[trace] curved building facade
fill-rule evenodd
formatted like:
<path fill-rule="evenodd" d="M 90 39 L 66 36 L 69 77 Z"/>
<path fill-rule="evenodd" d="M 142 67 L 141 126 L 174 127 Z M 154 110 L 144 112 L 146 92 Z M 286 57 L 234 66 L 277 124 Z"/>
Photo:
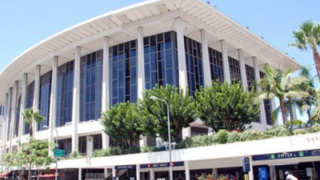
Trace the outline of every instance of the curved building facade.
<path fill-rule="evenodd" d="M 262 65 L 267 64 L 276 69 L 280 63 L 283 68 L 296 70 L 300 68 L 299 64 L 247 29 L 221 13 L 211 6 L 201 0 L 152 0 L 102 15 L 69 28 L 50 37 L 32 47 L 24 52 L 10 63 L 0 75 L 0 104 L 4 106 L 1 130 L 1 142 L 7 153 L 17 148 L 16 140 L 27 141 L 29 131 L 28 124 L 24 123 L 21 113 L 27 108 L 38 110 L 45 119 L 41 124 L 33 124 L 35 138 L 52 140 L 55 135 L 53 129 L 45 129 L 44 126 L 55 127 L 59 133 L 59 146 L 66 150 L 67 154 L 73 151 L 86 152 L 85 136 L 90 135 L 94 136 L 94 149 L 106 148 L 113 143 L 103 131 L 99 119 L 102 112 L 117 103 L 129 101 L 136 102 L 138 98 L 142 98 L 142 92 L 151 88 L 156 84 L 163 85 L 170 84 L 184 88 L 189 88 L 191 94 L 201 87 L 210 84 L 212 80 L 226 81 L 230 83 L 234 80 L 241 81 L 244 87 L 250 87 L 254 80 L 259 80 L 263 76 Z M 261 106 L 261 115 L 252 125 L 260 130 L 268 127 L 271 123 L 270 113 L 274 107 L 273 101 L 265 101 Z M 182 136 L 186 137 L 210 132 L 201 121 L 197 120 L 188 128 L 183 129 Z M 146 137 L 139 144 L 144 145 L 156 145 L 155 139 Z"/>

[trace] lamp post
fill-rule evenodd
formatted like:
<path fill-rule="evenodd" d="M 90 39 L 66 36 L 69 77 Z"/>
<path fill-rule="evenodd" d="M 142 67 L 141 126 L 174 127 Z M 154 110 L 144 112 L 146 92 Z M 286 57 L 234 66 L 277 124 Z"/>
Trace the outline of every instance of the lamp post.
<path fill-rule="evenodd" d="M 167 113 L 168 123 L 167 121 L 168 127 L 168 133 L 169 149 L 169 164 L 170 162 L 169 167 L 170 169 L 169 174 L 170 180 L 173 180 L 172 167 L 172 162 L 171 153 L 172 155 L 171 148 L 171 140 L 170 125 L 169 106 L 167 102 L 166 101 L 155 96 L 151 96 L 150 99 L 157 100 L 161 101 L 165 103 L 167 107 Z"/>
<path fill-rule="evenodd" d="M 44 125 L 43 128 L 48 129 L 50 128 L 55 130 L 56 134 L 56 147 L 59 147 L 58 142 L 58 132 L 56 128 L 47 126 L 48 125 Z M 59 179 L 58 178 L 58 174 L 57 167 L 58 167 L 57 156 L 56 157 L 56 161 L 55 176 L 55 180 Z"/>

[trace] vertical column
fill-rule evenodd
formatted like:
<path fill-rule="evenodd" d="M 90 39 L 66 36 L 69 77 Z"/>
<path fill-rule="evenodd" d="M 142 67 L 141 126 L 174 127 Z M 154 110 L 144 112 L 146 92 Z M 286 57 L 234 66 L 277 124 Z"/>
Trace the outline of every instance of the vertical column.
<path fill-rule="evenodd" d="M 6 133 L 8 121 L 8 109 L 10 109 L 8 104 L 9 102 L 9 95 L 10 94 L 6 93 L 5 105 L 4 114 L 4 124 L 1 125 L 4 127 L 2 133 L 2 143 L 3 149 L 7 141 L 7 135 Z"/>
<path fill-rule="evenodd" d="M 182 22 L 182 18 L 180 17 L 179 16 L 176 20 L 177 41 L 178 57 L 179 78 L 179 87 L 184 90 L 184 92 L 186 91 L 188 83 L 187 82 L 187 72 L 185 54 L 185 48 L 184 35 Z M 183 139 L 184 139 L 189 136 L 188 132 L 191 132 L 190 127 L 185 127 L 187 128 L 183 128 Z"/>
<path fill-rule="evenodd" d="M 140 164 L 137 164 L 136 167 L 136 180 L 140 180 Z"/>
<path fill-rule="evenodd" d="M 276 180 L 276 170 L 274 165 L 271 166 L 270 164 L 269 166 L 270 180 Z"/>
<path fill-rule="evenodd" d="M 155 175 L 154 168 L 150 168 L 150 180 L 155 180 Z"/>
<path fill-rule="evenodd" d="M 55 127 L 56 123 L 56 118 L 57 94 L 57 78 L 58 72 L 57 74 L 58 68 L 58 56 L 54 56 L 53 60 L 52 71 L 52 76 L 51 81 L 52 79 L 51 86 L 50 103 L 50 109 L 49 126 L 50 128 L 48 129 L 49 133 L 49 141 L 50 143 L 53 139 L 53 127 Z M 49 155 L 52 155 L 52 152 L 53 151 L 49 150 Z"/>
<path fill-rule="evenodd" d="M 191 127 L 185 127 L 187 128 L 183 128 L 182 132 L 182 136 L 184 136 L 181 138 L 186 139 L 187 137 L 191 137 Z"/>
<path fill-rule="evenodd" d="M 116 170 L 114 165 L 112 168 L 112 177 L 116 177 Z"/>
<path fill-rule="evenodd" d="M 108 177 L 108 168 L 104 168 L 104 176 L 106 180 Z"/>
<path fill-rule="evenodd" d="M 17 104 L 17 100 L 18 88 L 19 82 L 17 81 L 15 81 L 14 86 L 13 93 L 12 106 L 11 119 L 10 136 L 10 152 L 12 152 L 12 140 L 14 137 L 15 133 L 15 129 L 16 123 L 15 125 L 16 119 Z"/>
<path fill-rule="evenodd" d="M 240 64 L 241 82 L 244 90 L 247 90 L 247 79 L 246 75 L 245 62 L 243 54 L 243 50 L 242 49 L 238 49 L 239 60 Z"/>
<path fill-rule="evenodd" d="M 185 180 L 190 180 L 190 175 L 189 162 L 187 161 L 184 162 L 185 170 Z"/>
<path fill-rule="evenodd" d="M 250 168 L 250 172 L 248 173 L 249 175 L 249 180 L 254 180 L 253 171 L 252 160 L 252 156 L 249 156 Z"/>
<path fill-rule="evenodd" d="M 186 90 L 187 86 L 187 72 L 186 65 L 185 52 L 184 33 L 183 34 L 182 18 L 180 17 L 179 16 L 176 20 L 177 41 L 178 57 L 179 78 L 179 86 L 184 90 Z"/>
<path fill-rule="evenodd" d="M 294 118 L 290 120 L 296 120 L 297 118 L 296 109 L 294 105 L 292 103 L 291 108 L 292 113 L 291 111 L 292 114 L 292 118 Z"/>
<path fill-rule="evenodd" d="M 78 180 L 82 180 L 82 168 L 79 168 L 78 171 Z"/>
<path fill-rule="evenodd" d="M 226 45 L 225 40 L 221 40 L 222 57 L 223 62 L 224 78 L 225 81 L 230 84 L 231 82 L 230 71 L 228 58 L 228 54 Z"/>
<path fill-rule="evenodd" d="M 13 88 L 11 87 L 9 88 L 8 99 L 8 108 L 7 112 L 8 118 L 7 116 L 6 131 L 6 141 L 10 140 L 10 134 L 11 118 L 11 113 L 10 111 L 12 106 L 11 102 L 12 104 L 12 94 Z M 8 152 L 11 152 L 11 148 L 11 145 L 10 147 L 9 145 L 9 149 L 10 151 Z M 10 145 L 10 141 L 9 144 Z"/>
<path fill-rule="evenodd" d="M 22 83 L 21 101 L 20 108 L 19 121 L 20 119 L 19 128 L 19 139 L 21 142 L 21 138 L 24 132 L 24 128 L 25 124 L 24 122 L 23 115 L 22 115 L 24 112 L 26 108 L 26 102 L 27 92 L 27 88 L 28 74 L 26 73 L 24 73 Z"/>
<path fill-rule="evenodd" d="M 108 104 L 110 101 L 108 90 L 109 90 L 109 75 L 108 77 L 109 69 L 109 37 L 104 37 L 103 42 L 103 68 L 102 87 L 102 112 L 104 112 L 108 110 L 109 108 Z M 103 149 L 107 149 L 109 146 L 109 137 L 103 130 L 102 133 L 102 147 Z"/>
<path fill-rule="evenodd" d="M 74 75 L 73 94 L 72 115 L 72 151 L 78 151 L 78 126 L 79 116 L 80 98 L 80 61 L 81 51 L 81 47 L 77 46 L 76 48 L 75 57 L 75 64 Z"/>
<path fill-rule="evenodd" d="M 257 82 L 261 81 L 260 80 L 260 75 L 258 62 L 256 57 L 253 57 L 254 73 L 256 83 Z M 265 116 L 266 118 L 265 111 L 264 103 L 262 100 L 262 103 L 260 105 L 260 119 L 263 126 L 266 127 L 266 120 Z M 257 89 L 259 91 L 261 91 L 261 87 L 258 86 Z"/>
<path fill-rule="evenodd" d="M 137 88 L 138 98 L 143 99 L 142 94 L 145 90 L 145 78 L 144 61 L 144 56 L 143 33 L 143 29 L 142 27 L 138 27 L 137 34 L 137 41 L 138 47 L 137 45 L 138 51 L 138 66 L 137 64 L 138 72 L 138 81 Z"/>
<path fill-rule="evenodd" d="M 34 90 L 33 108 L 33 111 L 39 111 L 39 101 L 40 85 L 40 81 L 41 67 L 42 66 L 38 65 L 36 67 L 35 77 Z M 32 123 L 33 129 L 33 134 L 37 131 L 38 127 L 37 129 L 37 124 L 34 120 Z"/>
<path fill-rule="evenodd" d="M 208 136 L 211 135 L 215 134 L 214 133 L 213 130 L 214 129 L 210 127 L 206 128 L 208 129 Z"/>
<path fill-rule="evenodd" d="M 201 38 L 202 52 L 203 65 L 204 75 L 204 82 L 205 86 L 207 86 L 211 85 L 211 77 L 210 66 L 208 50 L 208 45 L 206 35 L 206 33 L 204 29 L 202 29 L 200 30 L 201 34 Z"/>

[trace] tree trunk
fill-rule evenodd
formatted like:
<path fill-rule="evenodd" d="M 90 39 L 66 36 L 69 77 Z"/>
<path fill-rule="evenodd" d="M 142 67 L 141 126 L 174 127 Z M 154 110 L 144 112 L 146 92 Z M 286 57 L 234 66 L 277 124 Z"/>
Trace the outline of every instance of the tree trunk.
<path fill-rule="evenodd" d="M 29 127 L 29 133 L 30 137 L 33 137 L 33 131 L 32 122 L 30 122 Z"/>
<path fill-rule="evenodd" d="M 315 47 L 311 50 L 313 50 L 313 57 L 314 59 L 317 72 L 318 78 L 320 81 L 320 57 L 318 52 L 317 51 L 316 47 Z"/>
<path fill-rule="evenodd" d="M 28 177 L 28 180 L 31 180 L 31 163 L 29 163 Z"/>
<path fill-rule="evenodd" d="M 281 111 L 282 115 L 283 124 L 286 124 L 287 122 L 287 116 L 286 109 L 284 104 L 284 100 L 281 96 L 281 98 L 279 98 Z"/>

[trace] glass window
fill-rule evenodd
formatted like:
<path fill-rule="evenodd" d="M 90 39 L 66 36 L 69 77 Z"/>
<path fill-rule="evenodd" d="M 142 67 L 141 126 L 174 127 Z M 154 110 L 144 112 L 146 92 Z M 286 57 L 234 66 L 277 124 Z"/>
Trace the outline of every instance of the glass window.
<path fill-rule="evenodd" d="M 102 75 L 102 55 L 100 56 L 98 55 L 102 54 L 102 50 L 98 51 L 81 57 L 81 70 L 80 75 L 81 73 L 80 86 L 80 122 L 92 120 L 98 120 L 101 115 L 101 96 L 102 89 L 101 91 Z M 118 58 L 123 58 L 125 55 L 122 51 L 121 57 Z M 123 67 L 124 65 L 123 61 L 119 65 Z M 124 46 L 118 48 L 123 50 Z M 115 63 L 112 64 L 115 65 Z"/>
<path fill-rule="evenodd" d="M 231 57 L 228 57 L 230 72 L 231 81 L 236 83 L 241 81 L 240 66 L 239 61 Z"/>
<path fill-rule="evenodd" d="M 38 129 L 39 131 L 44 130 L 43 126 L 48 126 L 49 124 L 50 103 L 51 86 L 51 82 L 52 72 L 51 70 L 40 77 L 40 90 L 39 103 L 39 107 L 40 115 L 41 115 L 45 118 L 42 122 L 38 124 Z"/>
<path fill-rule="evenodd" d="M 218 81 L 220 82 L 224 82 L 223 62 L 222 59 L 222 53 L 214 49 L 210 48 L 209 49 L 209 55 L 210 63 L 211 75 L 212 81 L 220 80 Z"/>
<path fill-rule="evenodd" d="M 72 111 L 73 91 L 74 66 L 74 60 L 73 60 L 58 67 L 57 89 L 58 93 L 57 94 L 57 103 L 56 122 L 56 126 L 59 127 L 67 125 L 70 125 L 72 121 L 72 115 L 71 117 Z"/>

